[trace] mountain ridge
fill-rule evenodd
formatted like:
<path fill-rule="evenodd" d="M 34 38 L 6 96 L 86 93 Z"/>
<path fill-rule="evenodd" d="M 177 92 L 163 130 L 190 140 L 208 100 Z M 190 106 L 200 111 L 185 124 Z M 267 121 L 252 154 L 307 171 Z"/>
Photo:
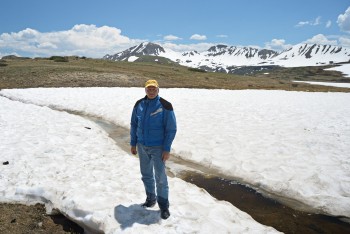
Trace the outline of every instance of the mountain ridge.
<path fill-rule="evenodd" d="M 211 47 L 207 50 L 202 52 L 195 51 L 181 52 L 176 52 L 151 42 L 143 42 L 143 43 L 113 55 L 106 54 L 103 59 L 115 61 L 127 61 L 132 62 L 145 55 L 164 57 L 184 66 L 202 69 L 206 71 L 233 73 L 236 68 L 247 66 L 274 66 L 293 67 L 326 65 L 339 63 L 350 62 L 350 48 L 330 45 L 312 44 L 301 43 L 297 44 L 286 50 L 279 52 L 268 49 L 262 49 L 251 47 L 242 47 L 219 44 Z"/>

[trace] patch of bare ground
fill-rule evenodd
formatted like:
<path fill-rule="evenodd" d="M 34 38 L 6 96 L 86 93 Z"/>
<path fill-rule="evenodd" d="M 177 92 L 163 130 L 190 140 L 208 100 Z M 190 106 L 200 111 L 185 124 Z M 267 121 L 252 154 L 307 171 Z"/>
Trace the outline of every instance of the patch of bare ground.
<path fill-rule="evenodd" d="M 29 234 L 33 234 L 48 233 L 52 234 L 73 233 L 84 233 L 84 230 L 76 224 L 60 214 L 52 215 L 47 215 L 45 207 L 41 204 L 37 204 L 32 206 L 28 206 L 19 204 L 0 204 L 0 233 L 5 234 L 20 234 L 24 233 Z"/>

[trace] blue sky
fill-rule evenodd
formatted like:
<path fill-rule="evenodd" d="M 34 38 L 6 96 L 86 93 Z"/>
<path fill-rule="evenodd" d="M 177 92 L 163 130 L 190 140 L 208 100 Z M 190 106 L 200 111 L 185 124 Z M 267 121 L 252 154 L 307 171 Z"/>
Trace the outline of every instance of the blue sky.
<path fill-rule="evenodd" d="M 236 0 L 147 0 L 130 0 L 126 1 L 108 0 L 91 1 L 87 0 L 61 0 L 57 1 L 37 0 L 12 0 L 1 2 L 0 27 L 0 57 L 9 54 L 16 54 L 22 56 L 28 56 L 75 55 L 93 57 L 101 57 L 107 53 L 113 54 L 145 41 L 155 42 L 177 51 L 187 51 L 193 49 L 200 51 L 207 50 L 211 45 L 220 44 L 239 46 L 251 46 L 278 50 L 282 50 L 299 43 L 312 43 L 329 44 L 350 47 L 350 0 Z"/>

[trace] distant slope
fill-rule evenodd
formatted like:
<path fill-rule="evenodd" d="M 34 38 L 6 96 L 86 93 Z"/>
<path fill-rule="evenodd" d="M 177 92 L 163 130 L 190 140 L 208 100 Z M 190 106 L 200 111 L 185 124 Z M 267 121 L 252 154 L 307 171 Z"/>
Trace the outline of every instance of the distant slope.
<path fill-rule="evenodd" d="M 242 47 L 222 45 L 211 46 L 207 51 L 200 53 L 196 51 L 192 51 L 181 53 L 166 49 L 159 45 L 148 42 L 144 42 L 137 46 L 132 47 L 126 50 L 113 55 L 105 55 L 103 59 L 115 61 L 127 61 L 132 62 L 143 56 L 157 56 L 167 58 L 181 65 L 216 72 L 234 73 L 243 66 L 256 66 L 264 69 L 268 66 L 299 67 L 302 66 L 318 66 L 346 62 L 350 62 L 350 48 L 341 47 L 329 45 L 307 44 L 299 44 L 295 45 L 289 49 L 279 53 L 275 51 L 271 50 L 248 47 Z M 261 68 L 255 68 L 252 70 L 258 70 Z"/>

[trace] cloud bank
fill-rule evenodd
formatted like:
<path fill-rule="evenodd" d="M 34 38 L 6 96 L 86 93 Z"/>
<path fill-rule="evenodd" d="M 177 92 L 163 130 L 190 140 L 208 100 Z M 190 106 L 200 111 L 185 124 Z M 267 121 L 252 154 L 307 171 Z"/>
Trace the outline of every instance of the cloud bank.
<path fill-rule="evenodd" d="M 204 35 L 195 34 L 191 36 L 190 39 L 193 40 L 205 40 L 208 38 Z"/>
<path fill-rule="evenodd" d="M 14 54 L 13 51 L 24 56 L 39 57 L 43 56 L 43 57 L 55 55 L 72 55 L 92 57 L 101 57 L 108 53 L 128 48 L 136 44 L 141 42 L 141 40 L 134 40 L 122 35 L 120 30 L 116 28 L 107 26 L 97 27 L 94 25 L 79 24 L 66 31 L 48 32 L 40 32 L 34 29 L 28 28 L 16 33 L 4 33 L 0 35 L 0 50 L 3 53 Z"/>
<path fill-rule="evenodd" d="M 327 38 L 327 37 L 322 34 L 317 34 L 319 35 L 316 35 L 310 39 L 306 40 L 304 43 L 312 44 L 316 44 L 331 45 L 336 45 L 338 44 L 337 40 L 331 40 Z"/>
<path fill-rule="evenodd" d="M 28 28 L 18 32 L 4 33 L 0 35 L 0 57 L 11 54 L 19 56 L 30 57 L 49 57 L 55 55 L 68 56 L 72 55 L 79 56 L 84 56 L 94 58 L 102 58 L 104 55 L 117 53 L 148 40 L 144 39 L 132 39 L 122 34 L 121 30 L 114 27 L 104 26 L 98 27 L 94 25 L 79 24 L 65 31 L 47 32 L 40 32 L 34 29 Z M 198 42 L 188 44 L 186 43 L 173 43 L 173 41 L 180 41 L 184 39 L 180 37 L 170 34 L 163 37 L 163 40 L 156 42 L 164 47 L 180 52 L 195 50 L 201 52 L 219 43 L 208 43 L 202 42 L 208 38 L 206 35 L 193 34 L 190 39 Z M 328 36 L 319 34 L 301 43 L 308 43 L 327 44 L 345 46 L 350 46 L 350 37 L 346 35 L 332 35 Z M 265 48 L 280 51 L 290 48 L 292 45 L 288 43 L 283 39 L 273 39 L 265 44 Z M 342 31 L 350 33 L 350 6 L 344 14 L 339 15 L 337 22 Z M 320 16 L 313 21 L 305 24 L 315 25 L 320 23 Z M 217 38 L 227 38 L 227 35 L 216 35 Z M 331 27 L 331 21 L 327 21 L 326 27 Z"/>
<path fill-rule="evenodd" d="M 341 30 L 345 32 L 350 33 L 350 7 L 348 7 L 344 14 L 340 14 L 338 17 L 338 18 L 337 22 Z"/>
<path fill-rule="evenodd" d="M 270 42 L 265 43 L 265 48 L 268 49 L 274 50 L 277 51 L 282 51 L 287 49 L 293 46 L 290 44 L 286 44 L 286 41 L 283 39 L 272 39 L 274 40 L 270 40 L 272 41 Z"/>

